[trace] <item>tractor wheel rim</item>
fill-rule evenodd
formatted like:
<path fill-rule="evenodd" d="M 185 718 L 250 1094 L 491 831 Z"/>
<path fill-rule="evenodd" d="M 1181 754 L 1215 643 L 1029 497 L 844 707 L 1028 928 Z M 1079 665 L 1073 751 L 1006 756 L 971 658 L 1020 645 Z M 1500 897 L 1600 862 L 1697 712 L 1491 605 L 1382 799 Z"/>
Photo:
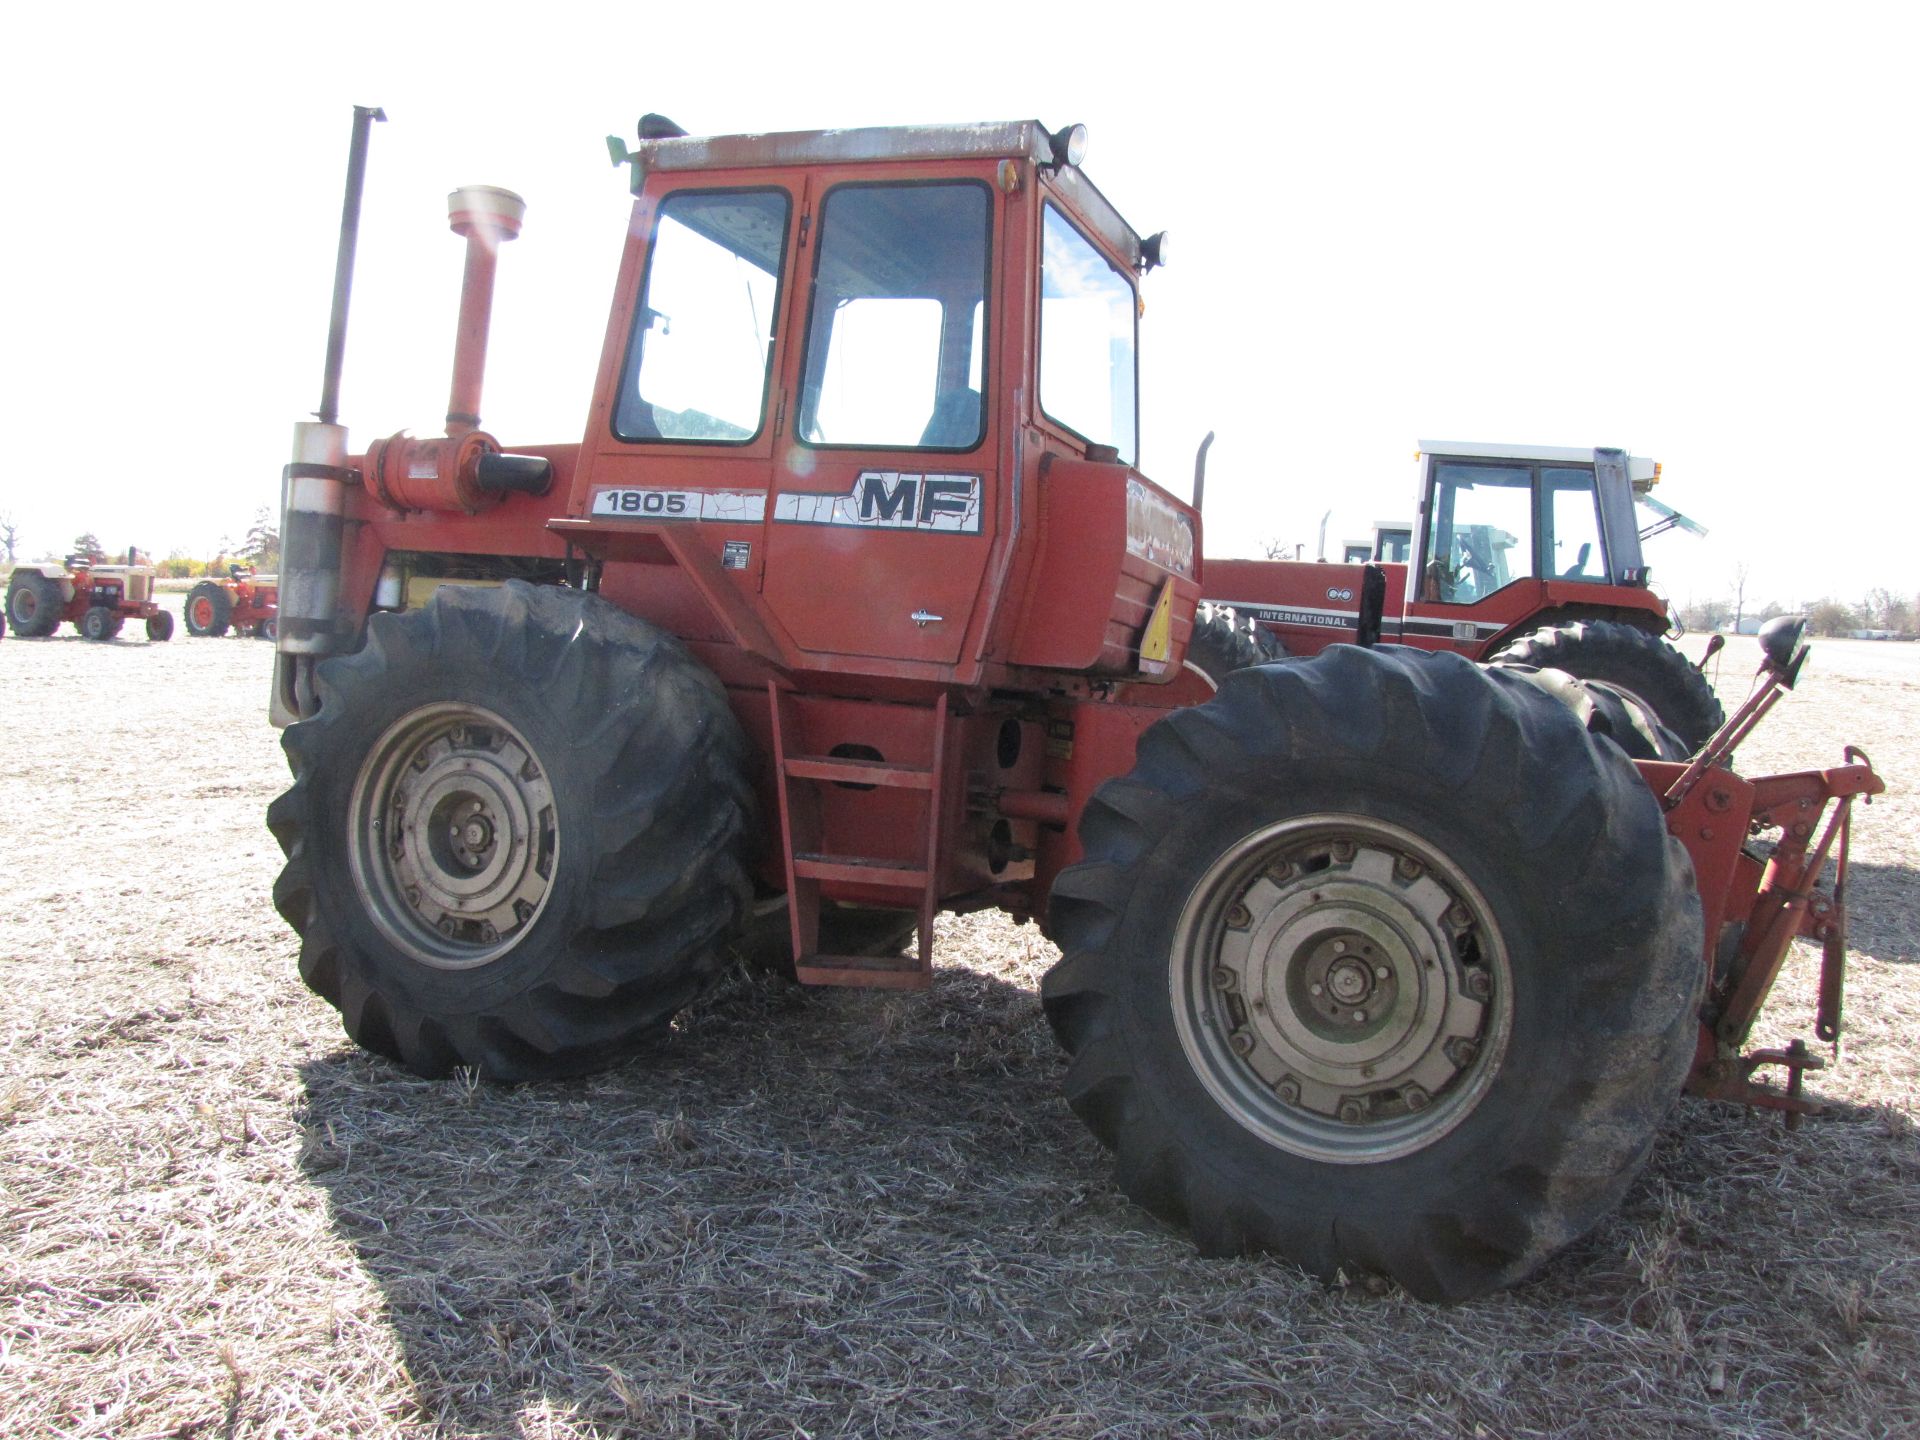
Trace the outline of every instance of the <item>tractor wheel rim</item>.
<path fill-rule="evenodd" d="M 502 718 L 478 706 L 446 702 L 415 710 L 394 723 L 374 744 L 361 768 L 350 805 L 349 861 L 354 882 L 372 921 L 392 944 L 416 960 L 438 969 L 470 969 L 489 964 L 512 949 L 535 923 L 550 898 L 560 846 L 552 783 L 525 738 Z"/>
<path fill-rule="evenodd" d="M 212 619 L 212 603 L 204 597 L 200 597 L 193 602 L 192 617 L 194 625 L 198 628 L 205 629 L 210 627 Z"/>
<path fill-rule="evenodd" d="M 1421 1150 L 1457 1127 L 1484 1097 L 1505 1052 L 1512 1016 L 1511 967 L 1491 907 L 1463 871 L 1415 833 L 1372 817 L 1328 813 L 1286 821 L 1249 834 L 1218 857 L 1195 888 L 1177 926 L 1169 971 L 1176 1029 L 1189 1062 L 1212 1097 L 1243 1127 L 1283 1151 L 1335 1163 L 1372 1163 Z"/>

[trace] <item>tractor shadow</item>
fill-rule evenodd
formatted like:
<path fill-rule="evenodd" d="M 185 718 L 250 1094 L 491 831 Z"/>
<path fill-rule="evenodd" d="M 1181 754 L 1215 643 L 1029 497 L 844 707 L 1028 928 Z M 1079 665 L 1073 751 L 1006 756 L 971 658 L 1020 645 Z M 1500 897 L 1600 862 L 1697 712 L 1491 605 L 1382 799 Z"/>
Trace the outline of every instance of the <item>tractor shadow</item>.
<path fill-rule="evenodd" d="M 1111 1189 L 1107 1158 L 1058 1098 L 1060 1058 L 1033 991 L 968 970 L 942 969 L 926 995 L 802 991 L 778 981 L 739 978 L 683 1019 L 659 1054 L 585 1080 L 500 1089 L 456 1079 L 428 1083 L 349 1047 L 304 1065 L 303 1170 L 328 1198 L 335 1227 L 379 1286 L 427 1420 L 456 1433 L 518 1434 L 538 1406 L 641 1434 L 686 1433 L 689 1399 L 704 1384 L 737 1391 L 743 1363 L 813 1372 L 846 1364 L 849 1322 L 884 1346 L 891 1334 L 980 1329 L 986 1278 L 1025 1253 L 1138 1256 L 1143 1275 L 1191 1258 L 1186 1243 L 1156 1229 Z"/>

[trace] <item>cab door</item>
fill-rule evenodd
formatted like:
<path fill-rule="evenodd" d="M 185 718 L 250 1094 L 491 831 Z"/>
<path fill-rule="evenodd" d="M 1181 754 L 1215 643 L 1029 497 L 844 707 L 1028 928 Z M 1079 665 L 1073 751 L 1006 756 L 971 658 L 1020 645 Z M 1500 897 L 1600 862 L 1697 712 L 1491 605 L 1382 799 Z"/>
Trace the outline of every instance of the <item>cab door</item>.
<path fill-rule="evenodd" d="M 995 421 L 985 360 L 992 317 L 996 191 L 982 179 L 864 178 L 814 181 L 805 203 L 792 342 L 766 531 L 765 597 L 769 608 L 800 648 L 811 653 L 956 663 L 979 593 L 996 528 Z"/>

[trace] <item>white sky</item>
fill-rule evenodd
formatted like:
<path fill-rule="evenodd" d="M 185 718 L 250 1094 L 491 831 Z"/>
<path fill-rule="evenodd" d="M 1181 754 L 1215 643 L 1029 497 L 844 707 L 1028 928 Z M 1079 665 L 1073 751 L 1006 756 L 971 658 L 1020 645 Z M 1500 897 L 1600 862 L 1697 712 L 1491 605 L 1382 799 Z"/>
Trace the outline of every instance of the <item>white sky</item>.
<path fill-rule="evenodd" d="M 502 184 L 528 197 L 527 230 L 502 259 L 483 415 L 508 445 L 580 437 L 629 198 L 601 143 L 651 108 L 699 133 L 1030 117 L 1090 126 L 1088 173 L 1142 232 L 1172 231 L 1172 264 L 1149 278 L 1143 337 L 1143 469 L 1184 495 L 1198 439 L 1214 428 L 1207 509 L 1210 553 L 1250 553 L 1268 536 L 1308 544 L 1331 506 L 1328 546 L 1411 509 L 1411 456 L 1418 437 L 1622 446 L 1665 463 L 1659 497 L 1712 527 L 1712 538 L 1656 541 L 1655 573 L 1677 600 L 1725 591 L 1737 562 L 1750 565 L 1749 600 L 1920 590 L 1912 410 L 1920 392 L 1915 9 L 1847 5 L 1030 7 L 405 4 L 225 5 L 25 8 L 9 24 L 7 301 L 0 387 L 14 430 L 0 491 L 33 555 L 93 528 L 108 545 L 203 551 L 274 501 L 292 423 L 316 406 L 351 104 L 382 104 L 392 119 L 374 133 L 342 407 L 355 447 L 404 427 L 436 434 L 446 402 L 461 245 L 445 228 L 445 192 L 464 182 Z"/>

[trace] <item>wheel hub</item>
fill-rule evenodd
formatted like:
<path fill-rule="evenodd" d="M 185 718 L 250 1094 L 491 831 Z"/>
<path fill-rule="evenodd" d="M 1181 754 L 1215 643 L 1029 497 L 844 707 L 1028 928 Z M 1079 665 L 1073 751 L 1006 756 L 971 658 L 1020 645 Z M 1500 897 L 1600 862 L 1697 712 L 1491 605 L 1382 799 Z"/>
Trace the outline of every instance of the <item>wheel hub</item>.
<path fill-rule="evenodd" d="M 1240 1123 L 1282 1149 L 1343 1162 L 1373 1161 L 1423 1147 L 1457 1124 L 1483 1093 L 1503 1050 L 1511 1003 L 1506 957 L 1489 908 L 1467 877 L 1426 842 L 1400 827 L 1361 816 L 1322 816 L 1284 823 L 1249 836 L 1217 860 L 1193 893 L 1177 931 L 1172 970 L 1176 1024 L 1198 1077 Z"/>
<path fill-rule="evenodd" d="M 372 748 L 355 787 L 351 852 L 354 879 L 372 918 L 390 941 L 415 958 L 439 968 L 469 968 L 491 962 L 514 945 L 546 904 L 557 859 L 559 833 L 551 784 L 525 739 L 500 717 L 472 705 L 444 704 L 422 708 L 396 722 Z"/>

